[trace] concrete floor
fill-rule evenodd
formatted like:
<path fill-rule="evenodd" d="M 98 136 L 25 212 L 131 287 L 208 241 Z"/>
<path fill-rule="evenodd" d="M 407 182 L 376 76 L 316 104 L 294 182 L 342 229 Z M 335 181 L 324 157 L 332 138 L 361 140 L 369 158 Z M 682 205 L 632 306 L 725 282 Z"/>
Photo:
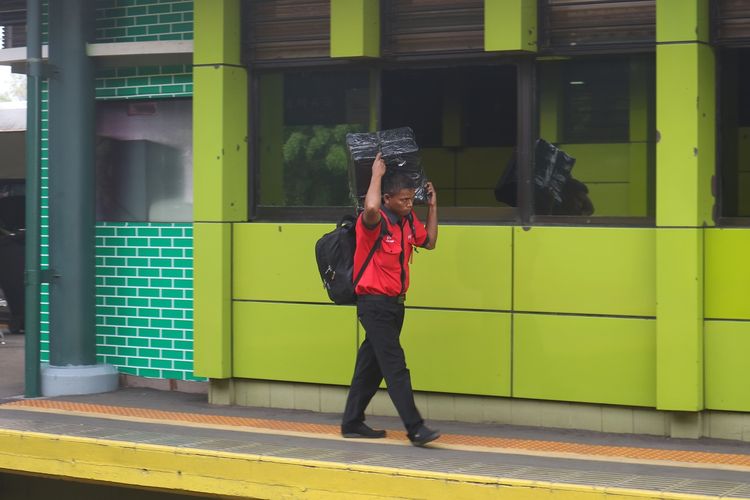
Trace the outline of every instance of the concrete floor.
<path fill-rule="evenodd" d="M 24 391 L 24 335 L 15 334 L 5 335 L 5 344 L 0 344 L 0 400 L 22 395 Z"/>

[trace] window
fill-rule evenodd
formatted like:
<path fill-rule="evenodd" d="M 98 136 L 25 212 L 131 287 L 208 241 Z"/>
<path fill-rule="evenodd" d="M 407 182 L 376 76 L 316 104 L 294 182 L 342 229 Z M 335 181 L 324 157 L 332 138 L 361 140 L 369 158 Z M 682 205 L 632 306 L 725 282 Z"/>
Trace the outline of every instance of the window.
<path fill-rule="evenodd" d="M 516 67 L 511 65 L 457 66 L 449 68 L 407 69 L 384 71 L 382 75 L 382 128 L 386 129 L 409 126 L 413 129 L 422 153 L 425 175 L 434 182 L 439 195 L 441 208 L 449 208 L 448 212 L 441 212 L 450 217 L 473 211 L 472 218 L 477 218 L 476 210 L 461 210 L 472 207 L 506 207 L 505 210 L 485 210 L 486 215 L 495 219 L 512 217 L 515 211 L 507 209 L 508 204 L 496 198 L 495 188 L 509 164 L 516 144 L 517 124 Z"/>
<path fill-rule="evenodd" d="M 352 206 L 348 181 L 348 156 L 345 139 L 347 133 L 368 131 L 370 121 L 370 91 L 368 71 L 302 71 L 281 73 L 265 73 L 259 76 L 259 135 L 258 140 L 259 184 L 259 206 L 264 207 L 321 207 Z"/>
<path fill-rule="evenodd" d="M 349 186 L 349 158 L 345 140 L 346 133 L 407 127 L 414 130 L 426 176 L 434 182 L 439 192 L 441 207 L 472 213 L 471 218 L 507 219 L 514 216 L 515 210 L 496 198 L 495 189 L 510 161 L 516 142 L 516 67 L 511 65 L 439 68 L 342 71 L 333 70 L 266 72 L 259 75 L 257 105 L 258 128 L 256 166 L 259 186 L 257 197 L 261 216 L 273 208 L 312 207 L 353 207 Z M 462 215 L 443 211 L 446 218 Z M 486 211 L 481 217 L 476 216 L 478 207 Z"/>
<path fill-rule="evenodd" d="M 655 63 L 653 55 L 630 55 L 624 56 L 586 57 L 540 62 L 538 68 L 539 138 L 555 146 L 569 156 L 569 160 L 556 155 L 557 164 L 551 168 L 549 149 L 545 152 L 543 142 L 537 145 L 534 172 L 534 213 L 538 216 L 653 217 L 655 213 Z M 553 179 L 556 175 L 562 176 L 556 183 Z"/>
<path fill-rule="evenodd" d="M 144 101 L 101 101 L 97 102 L 96 189 L 97 220 L 104 221 L 190 222 L 193 218 L 192 159 L 192 101 L 188 99 L 165 99 Z"/>
<path fill-rule="evenodd" d="M 750 91 L 746 90 L 750 87 L 750 49 L 723 49 L 720 54 L 720 111 L 719 133 L 720 183 L 721 217 L 750 217 Z"/>

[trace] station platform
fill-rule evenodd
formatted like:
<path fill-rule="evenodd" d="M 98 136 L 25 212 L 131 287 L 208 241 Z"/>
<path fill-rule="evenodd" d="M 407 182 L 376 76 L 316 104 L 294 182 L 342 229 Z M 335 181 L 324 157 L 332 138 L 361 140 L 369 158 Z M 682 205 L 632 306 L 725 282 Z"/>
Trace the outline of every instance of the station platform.
<path fill-rule="evenodd" d="M 424 448 L 411 447 L 397 418 L 368 417 L 368 424 L 388 430 L 386 439 L 368 440 L 343 439 L 339 434 L 339 415 L 303 411 L 208 405 L 205 395 L 131 388 L 100 395 L 31 399 L 11 398 L 0 400 L 0 471 L 178 493 L 229 498 L 378 499 L 388 498 L 461 499 L 647 499 L 750 498 L 750 444 L 732 441 L 675 439 L 512 426 L 429 421 L 430 426 L 440 429 L 443 437 Z"/>

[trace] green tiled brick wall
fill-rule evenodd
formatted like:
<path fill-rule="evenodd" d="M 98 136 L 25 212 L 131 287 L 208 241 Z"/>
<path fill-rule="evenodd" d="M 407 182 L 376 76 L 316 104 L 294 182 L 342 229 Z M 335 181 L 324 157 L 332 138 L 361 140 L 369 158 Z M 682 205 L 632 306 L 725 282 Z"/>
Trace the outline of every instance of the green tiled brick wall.
<path fill-rule="evenodd" d="M 97 361 L 113 364 L 122 372 L 147 377 L 187 380 L 203 380 L 193 377 L 193 343 L 192 224 L 100 222 L 96 229 L 97 289 Z M 142 99 L 192 96 L 192 67 L 184 65 L 104 69 L 97 72 L 96 93 L 98 99 Z M 163 25 L 167 28 L 160 35 L 192 39 L 192 2 L 156 0 L 98 0 L 97 5 L 98 42 L 144 41 L 148 39 L 106 38 L 107 34 L 102 32 L 111 18 L 124 24 L 131 23 L 120 19 L 141 17 L 139 26 Z M 48 267 L 48 206 L 47 91 L 45 85 L 42 98 L 42 177 L 41 181 L 42 267 Z M 41 297 L 42 361 L 48 361 L 49 307 L 48 287 L 43 284 Z M 146 23 L 152 14 L 159 17 L 154 23 Z M 116 9 L 125 9 L 124 15 Z"/>
<path fill-rule="evenodd" d="M 193 85 L 192 80 L 192 67 L 185 65 L 172 65 L 174 66 L 132 67 L 126 67 L 101 70 L 97 73 L 97 84 L 96 95 L 98 99 L 115 99 L 192 96 Z"/>
<path fill-rule="evenodd" d="M 168 40 L 191 40 L 193 36 L 193 2 L 176 0 L 97 0 L 96 38 L 98 42 L 126 42 Z"/>
<path fill-rule="evenodd" d="M 97 330 L 97 354 L 100 361 L 118 366 L 120 371 L 138 376 L 193 380 L 193 337 L 192 224 L 164 223 L 99 223 L 96 230 Z"/>

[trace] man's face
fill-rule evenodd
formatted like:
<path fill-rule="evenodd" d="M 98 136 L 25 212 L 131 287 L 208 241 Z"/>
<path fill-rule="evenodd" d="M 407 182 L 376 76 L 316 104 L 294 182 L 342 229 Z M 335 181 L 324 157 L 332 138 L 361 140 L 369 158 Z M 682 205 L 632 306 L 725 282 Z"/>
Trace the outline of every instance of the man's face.
<path fill-rule="evenodd" d="M 415 189 L 407 189 L 405 188 L 396 193 L 392 194 L 386 193 L 383 198 L 385 206 L 394 213 L 402 217 L 408 215 L 412 210 L 415 193 Z"/>

